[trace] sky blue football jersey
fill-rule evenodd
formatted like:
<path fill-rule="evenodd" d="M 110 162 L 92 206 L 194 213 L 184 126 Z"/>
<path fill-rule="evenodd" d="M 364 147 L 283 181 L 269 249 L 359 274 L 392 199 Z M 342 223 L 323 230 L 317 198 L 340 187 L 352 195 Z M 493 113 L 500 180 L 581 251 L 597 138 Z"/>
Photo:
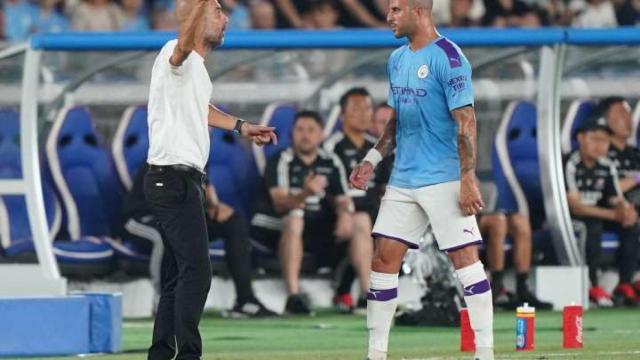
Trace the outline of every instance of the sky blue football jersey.
<path fill-rule="evenodd" d="M 387 67 L 390 85 L 388 103 L 396 111 L 396 157 L 389 185 L 404 188 L 416 188 L 460 179 L 460 165 L 457 144 L 457 123 L 452 116 L 450 111 L 462 107 L 474 104 L 471 77 L 471 66 L 459 47 L 444 37 L 440 37 L 425 47 L 415 52 L 406 45 L 395 50 L 390 56 Z"/>

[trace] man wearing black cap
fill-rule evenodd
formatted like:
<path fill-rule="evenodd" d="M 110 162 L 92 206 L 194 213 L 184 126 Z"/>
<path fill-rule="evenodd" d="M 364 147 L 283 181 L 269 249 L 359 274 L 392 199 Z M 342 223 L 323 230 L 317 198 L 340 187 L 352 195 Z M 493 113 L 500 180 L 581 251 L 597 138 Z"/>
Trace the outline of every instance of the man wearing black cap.
<path fill-rule="evenodd" d="M 628 305 L 635 305 L 635 298 L 626 296 L 622 288 L 629 285 L 635 271 L 639 245 L 638 240 L 640 233 L 638 225 L 638 215 L 634 207 L 625 200 L 618 181 L 617 169 L 611 160 L 605 157 L 609 148 L 611 131 L 603 118 L 594 118 L 582 125 L 578 131 L 579 148 L 568 156 L 565 166 L 565 172 L 568 204 L 573 218 L 575 231 L 580 234 L 581 244 L 584 244 L 591 285 L 589 292 L 590 300 L 598 306 L 608 307 L 613 305 L 612 296 L 599 286 L 597 273 L 600 266 L 601 248 L 601 237 L 604 228 L 617 233 L 620 239 L 619 259 L 618 264 L 619 268 L 620 282 L 614 293 L 621 302 Z"/>

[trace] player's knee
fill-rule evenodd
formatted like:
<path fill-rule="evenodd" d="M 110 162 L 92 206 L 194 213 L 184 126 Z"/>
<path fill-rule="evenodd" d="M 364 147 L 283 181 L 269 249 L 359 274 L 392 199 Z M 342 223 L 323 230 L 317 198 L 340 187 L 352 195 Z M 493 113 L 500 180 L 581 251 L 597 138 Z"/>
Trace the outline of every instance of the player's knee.
<path fill-rule="evenodd" d="M 460 269 L 471 265 L 479 261 L 478 250 L 476 245 L 471 245 L 463 248 L 448 252 L 448 256 L 452 262 L 455 269 Z"/>
<path fill-rule="evenodd" d="M 375 251 L 371 264 L 371 270 L 376 272 L 387 273 L 394 273 L 399 272 L 400 262 L 396 258 L 389 256 L 389 255 L 379 251 Z"/>
<path fill-rule="evenodd" d="M 283 232 L 291 236 L 301 236 L 303 232 L 304 228 L 304 219 L 302 216 L 298 216 L 293 214 L 286 216 L 283 220 Z"/>
<path fill-rule="evenodd" d="M 531 229 L 529 220 L 527 216 L 523 214 L 518 213 L 510 215 L 510 223 L 514 237 L 522 238 L 524 236 L 531 236 Z"/>

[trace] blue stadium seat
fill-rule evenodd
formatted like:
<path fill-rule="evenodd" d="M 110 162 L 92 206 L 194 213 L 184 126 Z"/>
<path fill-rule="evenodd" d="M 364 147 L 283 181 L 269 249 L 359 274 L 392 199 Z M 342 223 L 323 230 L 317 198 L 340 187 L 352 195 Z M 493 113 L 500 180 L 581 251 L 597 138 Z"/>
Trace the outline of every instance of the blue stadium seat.
<path fill-rule="evenodd" d="M 276 103 L 268 106 L 264 112 L 260 124 L 267 126 L 272 126 L 276 127 L 276 133 L 278 137 L 278 145 L 271 144 L 261 147 L 253 145 L 253 152 L 258 170 L 262 174 L 266 165 L 266 159 L 275 154 L 290 146 L 294 118 L 297 111 L 295 107 L 291 105 L 281 104 Z"/>
<path fill-rule="evenodd" d="M 67 242 L 55 241 L 54 251 L 64 274 L 85 276 L 106 274 L 112 270 L 113 250 L 108 243 L 119 218 L 122 191 L 110 153 L 105 149 L 98 135 L 89 110 L 85 107 L 76 106 L 63 108 L 55 121 L 47 139 L 46 146 L 47 165 L 63 203 L 65 218 L 65 228 L 71 241 Z"/>
<path fill-rule="evenodd" d="M 132 106 L 126 109 L 115 132 L 112 144 L 112 152 L 117 171 L 121 182 L 127 190 L 131 189 L 133 182 L 139 168 L 146 160 L 149 146 L 147 116 L 148 116 L 146 105 L 140 105 L 138 106 Z"/>
<path fill-rule="evenodd" d="M 537 149 L 537 136 L 536 131 L 537 114 L 534 104 L 523 101 L 509 103 L 495 138 L 492 154 L 492 168 L 498 194 L 498 207 L 502 210 L 509 212 L 515 212 L 528 213 L 532 219 L 540 220 L 544 218 L 544 212 L 540 179 L 540 168 Z"/>
<path fill-rule="evenodd" d="M 221 201 L 231 206 L 238 211 L 242 212 L 246 218 L 251 218 L 253 201 L 258 188 L 260 178 L 254 165 L 253 153 L 241 142 L 237 136 L 230 132 L 214 128 L 211 132 L 211 143 L 209 159 L 207 166 L 207 173 L 209 180 L 214 186 Z"/>
<path fill-rule="evenodd" d="M 584 121 L 588 119 L 596 108 L 596 104 L 594 101 L 581 99 L 573 101 L 570 106 L 565 117 L 561 133 L 561 145 L 563 154 L 568 154 L 578 147 L 576 134 L 578 129 Z"/>
<path fill-rule="evenodd" d="M 0 200 L 0 243 L 6 257 L 13 261 L 36 261 L 34 244 L 32 240 L 29 218 L 24 195 L 1 195 Z M 22 173 L 20 149 L 20 143 L 19 116 L 18 112 L 10 108 L 0 108 L 0 179 L 22 179 Z M 43 180 L 42 186 L 46 214 L 49 227 L 49 235 L 52 242 L 59 229 L 62 218 L 62 210 L 49 183 Z"/>

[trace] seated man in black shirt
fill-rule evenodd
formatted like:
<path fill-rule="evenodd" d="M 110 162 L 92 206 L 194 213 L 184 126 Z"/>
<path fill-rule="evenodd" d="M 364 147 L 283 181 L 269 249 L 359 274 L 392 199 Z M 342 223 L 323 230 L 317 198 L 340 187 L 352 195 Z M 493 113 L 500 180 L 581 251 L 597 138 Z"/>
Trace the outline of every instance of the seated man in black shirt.
<path fill-rule="evenodd" d="M 323 135 L 323 121 L 316 112 L 302 111 L 295 116 L 291 147 L 268 159 L 264 177 L 264 187 L 257 211 L 252 220 L 254 239 L 274 249 L 278 248 L 283 277 L 286 283 L 288 295 L 285 311 L 291 314 L 310 314 L 311 310 L 300 294 L 299 278 L 303 257 L 303 249 L 314 253 L 321 265 L 334 265 L 335 241 L 350 241 L 352 236 L 352 223 L 353 203 L 347 195 L 347 180 L 345 170 L 337 157 L 319 148 Z"/>
<path fill-rule="evenodd" d="M 276 315 L 255 298 L 251 285 L 251 276 L 250 247 L 248 229 L 248 224 L 243 216 L 224 203 L 219 202 L 213 186 L 209 183 L 206 195 L 207 217 L 207 225 L 209 232 L 209 238 L 222 237 L 224 241 L 227 265 L 235 286 L 237 298 L 234 307 L 226 313 L 233 317 L 259 317 Z M 132 189 L 125 198 L 123 212 L 123 225 L 121 231 L 121 238 L 132 242 L 139 251 L 150 254 L 149 270 L 154 288 L 159 295 L 160 289 L 160 271 L 164 248 L 162 238 L 162 232 L 147 206 L 143 192 L 144 176 L 148 168 L 148 164 L 143 164 L 134 179 Z"/>
<path fill-rule="evenodd" d="M 634 306 L 637 301 L 630 284 L 637 265 L 640 232 L 638 225 L 638 215 L 633 206 L 626 201 L 621 190 L 615 165 L 606 156 L 609 147 L 611 130 L 603 118 L 589 120 L 579 128 L 578 133 L 579 149 L 572 153 L 566 161 L 565 170 L 568 203 L 574 222 L 574 228 L 583 241 L 591 284 L 589 295 L 591 301 L 600 306 L 612 306 L 611 296 L 599 286 L 597 273 L 600 267 L 601 247 L 601 238 L 604 227 L 617 232 L 620 238 L 619 259 L 618 263 L 620 280 L 614 294 L 619 302 Z"/>
<path fill-rule="evenodd" d="M 390 175 L 392 157 L 387 157 L 377 168 L 368 185 L 368 190 L 350 189 L 348 193 L 355 205 L 355 213 L 353 217 L 353 228 L 352 264 L 358 274 L 360 290 L 360 296 L 357 302 L 357 309 L 366 310 L 367 301 L 366 296 L 369 287 L 368 278 L 373 251 L 373 241 L 371 235 L 373 223 L 376 218 L 381 198 Z M 376 143 L 377 139 L 366 132 L 372 127 L 373 111 L 372 100 L 368 91 L 364 88 L 352 88 L 341 97 L 340 102 L 343 126 L 342 130 L 331 135 L 324 143 L 324 149 L 338 156 L 347 172 L 350 173 L 353 167 L 361 162 L 367 153 Z M 349 269 L 338 286 L 334 302 L 340 311 L 353 311 L 353 301 L 350 294 L 351 286 L 354 276 L 353 271 Z"/>

